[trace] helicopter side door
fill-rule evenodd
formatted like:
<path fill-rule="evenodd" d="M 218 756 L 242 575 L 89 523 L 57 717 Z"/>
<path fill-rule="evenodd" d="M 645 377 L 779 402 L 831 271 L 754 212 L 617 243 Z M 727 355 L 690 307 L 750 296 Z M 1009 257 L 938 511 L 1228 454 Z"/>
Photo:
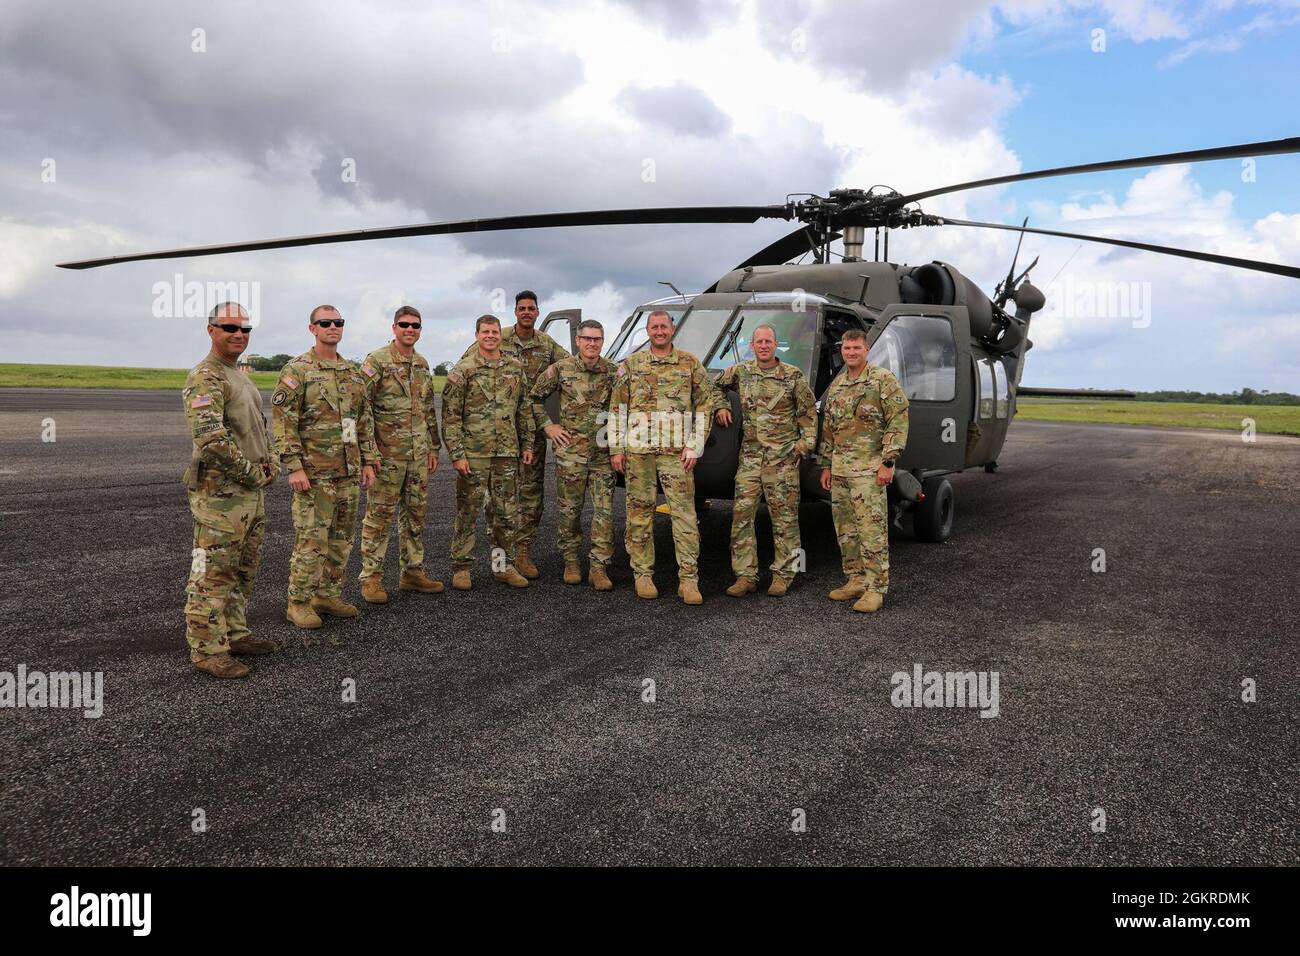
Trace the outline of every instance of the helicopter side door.
<path fill-rule="evenodd" d="M 870 341 L 869 364 L 887 367 L 900 382 L 909 400 L 909 435 L 905 450 L 898 463 L 899 469 L 929 472 L 958 472 L 964 467 L 968 425 L 971 420 L 974 390 L 968 313 L 964 306 L 940 306 L 913 304 L 894 304 L 887 307 L 868 334 Z"/>
<path fill-rule="evenodd" d="M 571 354 L 577 355 L 576 339 L 577 327 L 581 321 L 582 309 L 562 309 L 549 312 L 540 324 L 539 329 L 552 337 L 560 344 L 568 348 Z"/>
<path fill-rule="evenodd" d="M 576 332 L 582 316 L 582 309 L 562 309 L 549 312 L 537 328 L 554 338 L 559 344 L 568 348 L 571 354 L 577 354 L 576 341 Z M 549 396 L 545 403 L 546 411 L 552 422 L 558 423 L 560 419 L 560 396 L 558 391 Z"/>

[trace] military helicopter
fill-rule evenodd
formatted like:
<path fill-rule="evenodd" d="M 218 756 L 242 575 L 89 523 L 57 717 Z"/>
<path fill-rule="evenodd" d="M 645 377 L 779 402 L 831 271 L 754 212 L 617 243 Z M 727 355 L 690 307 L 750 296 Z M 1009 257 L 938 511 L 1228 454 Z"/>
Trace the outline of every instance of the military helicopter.
<path fill-rule="evenodd" d="M 938 543 L 951 536 L 956 503 L 947 476 L 976 466 L 994 472 L 1020 395 L 1130 396 L 1127 392 L 1035 388 L 1021 385 L 1031 317 L 1045 305 L 1045 295 L 1027 279 L 1038 259 L 1018 274 L 1019 243 L 1009 271 L 991 297 L 949 263 L 938 261 L 909 266 L 887 261 L 890 230 L 952 225 L 1008 231 L 1087 241 L 1297 278 L 1300 268 L 1112 238 L 1003 224 L 927 215 L 920 201 L 958 191 L 1075 174 L 1300 152 L 1300 137 L 1031 171 L 904 194 L 887 187 L 833 190 L 826 196 L 792 193 L 779 205 L 646 208 L 585 211 L 418 224 L 158 251 L 59 264 L 61 268 L 82 269 L 133 261 L 190 257 L 364 240 L 507 230 L 602 225 L 753 223 L 766 218 L 800 222 L 801 227 L 759 251 L 698 294 L 669 296 L 639 306 L 611 339 L 605 355 L 615 361 L 648 345 L 644 324 L 651 310 L 668 311 L 675 319 L 674 345 L 696 355 L 714 373 L 752 356 L 749 337 L 759 323 L 776 328 L 780 357 L 804 371 L 819 401 L 842 366 L 838 342 L 852 327 L 866 332 L 870 362 L 891 368 L 909 397 L 911 428 L 890 492 L 896 523 L 909 512 L 916 537 Z M 698 497 L 731 499 L 738 460 L 742 410 L 732 394 L 733 421 L 730 427 L 714 426 L 695 472 Z M 539 327 L 573 346 L 580 309 L 560 309 L 548 314 Z M 805 499 L 825 500 L 815 463 L 803 462 L 802 482 Z M 863 258 L 867 229 L 874 230 L 874 258 Z M 843 253 L 833 262 L 831 244 L 842 239 Z"/>

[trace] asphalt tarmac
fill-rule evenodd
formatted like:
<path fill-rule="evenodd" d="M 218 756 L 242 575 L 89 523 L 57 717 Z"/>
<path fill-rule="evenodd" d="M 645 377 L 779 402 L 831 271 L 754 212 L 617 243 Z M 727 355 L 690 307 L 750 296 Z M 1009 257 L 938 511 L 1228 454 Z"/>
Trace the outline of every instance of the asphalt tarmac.
<path fill-rule="evenodd" d="M 250 619 L 254 632 L 285 644 L 242 681 L 216 681 L 190 668 L 182 628 L 192 529 L 181 481 L 190 447 L 177 393 L 0 390 L 0 671 L 103 671 L 103 717 L 87 720 L 79 710 L 0 708 L 0 864 L 1293 864 L 1300 862 L 1300 735 L 1297 731 L 1300 533 L 1300 440 L 1263 436 L 1248 444 L 1236 433 L 1016 422 L 997 473 L 956 476 L 957 530 L 946 545 L 893 536 L 891 589 L 882 613 L 864 617 L 824 596 L 842 580 L 828 507 L 808 504 L 801 515 L 809 568 L 787 598 L 728 599 L 730 503 L 717 501 L 702 517 L 701 608 L 676 600 L 668 518 L 657 520 L 660 601 L 637 601 L 620 543 L 611 595 L 561 583 L 552 483 L 536 556 L 544 578 L 522 592 L 493 583 L 483 551 L 472 593 L 396 594 L 396 542 L 389 549 L 390 604 L 376 609 L 360 603 L 355 549 L 345 596 L 364 608 L 359 621 L 328 621 L 322 635 L 347 641 L 303 650 L 283 611 L 293 532 L 283 480 L 268 493 L 268 535 Z M 922 670 L 998 672 L 998 717 L 985 719 L 974 709 L 893 707 L 891 674 Z M 453 509 L 452 472 L 445 458 L 432 483 L 426 567 L 446 581 Z M 1254 681 L 1256 702 L 1243 702 L 1243 679 Z M 344 680 L 355 681 L 355 703 L 342 701 Z"/>

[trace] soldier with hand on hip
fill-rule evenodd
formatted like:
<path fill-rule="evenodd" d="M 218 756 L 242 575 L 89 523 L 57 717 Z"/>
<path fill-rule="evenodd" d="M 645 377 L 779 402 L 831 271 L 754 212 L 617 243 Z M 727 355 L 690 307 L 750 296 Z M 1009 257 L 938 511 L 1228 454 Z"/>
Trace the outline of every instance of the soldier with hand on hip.
<path fill-rule="evenodd" d="M 556 445 L 556 477 L 559 517 L 559 544 L 565 563 L 563 579 L 568 584 L 582 583 L 580 556 L 582 541 L 581 515 L 585 498 L 589 491 L 592 503 L 591 541 L 588 580 L 596 590 L 605 591 L 614 588 L 607 571 L 614 552 L 613 508 L 615 477 L 608 454 L 607 409 L 618 367 L 600 355 L 604 340 L 602 323 L 590 319 L 581 321 L 576 332 L 579 353 L 551 365 L 533 385 L 530 393 L 535 423 Z M 559 392 L 559 423 L 550 423 L 545 406 L 546 398 Z"/>
<path fill-rule="evenodd" d="M 252 637 L 246 621 L 247 608 L 261 556 L 265 521 L 264 488 L 272 483 L 279 469 L 264 415 L 261 395 L 249 376 L 237 367 L 237 359 L 246 350 L 253 327 L 243 307 L 234 302 L 223 302 L 210 311 L 207 328 L 212 350 L 188 375 L 183 391 L 184 408 L 193 440 L 192 460 L 184 478 L 194 521 L 192 561 L 185 610 L 187 641 L 195 668 L 218 678 L 239 678 L 248 675 L 250 668 L 230 655 L 269 655 L 276 647 L 271 641 Z"/>

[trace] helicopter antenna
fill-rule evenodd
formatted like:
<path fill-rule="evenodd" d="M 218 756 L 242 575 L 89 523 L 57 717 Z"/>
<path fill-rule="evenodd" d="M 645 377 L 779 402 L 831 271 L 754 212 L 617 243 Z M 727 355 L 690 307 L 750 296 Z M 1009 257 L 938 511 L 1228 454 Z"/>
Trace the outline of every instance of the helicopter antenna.
<path fill-rule="evenodd" d="M 667 286 L 670 288 L 685 302 L 687 301 L 687 297 L 671 282 L 666 280 L 659 280 L 657 284 L 662 284 Z"/>
<path fill-rule="evenodd" d="M 1062 266 L 1047 285 L 1050 288 L 1059 276 L 1069 264 L 1082 246 L 1082 244 L 1079 244 L 1067 259 Z"/>
<path fill-rule="evenodd" d="M 999 308 L 1003 307 L 1012 295 L 1016 282 L 1014 276 L 1019 254 L 1024 236 L 1024 229 L 1029 221 L 1026 215 L 1022 225 L 1013 259 L 1008 271 L 1007 277 L 995 292 L 996 301 Z"/>

